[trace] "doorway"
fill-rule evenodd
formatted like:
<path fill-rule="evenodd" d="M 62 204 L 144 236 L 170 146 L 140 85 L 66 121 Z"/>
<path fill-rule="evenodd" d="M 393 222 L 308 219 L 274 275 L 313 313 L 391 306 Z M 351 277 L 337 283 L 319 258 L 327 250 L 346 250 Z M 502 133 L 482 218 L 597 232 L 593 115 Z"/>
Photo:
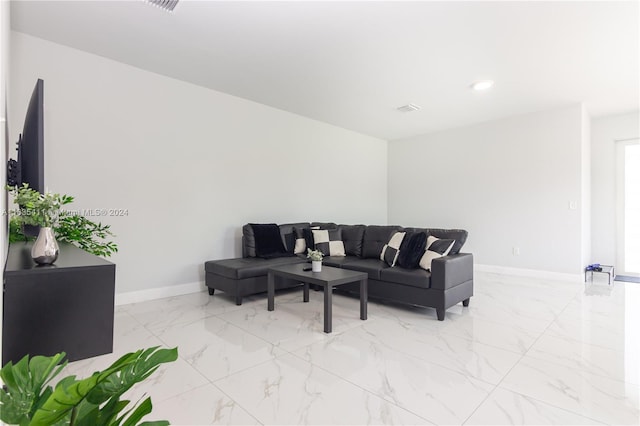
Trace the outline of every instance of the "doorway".
<path fill-rule="evenodd" d="M 617 161 L 617 249 L 617 274 L 621 276 L 640 278 L 640 138 L 616 141 Z"/>

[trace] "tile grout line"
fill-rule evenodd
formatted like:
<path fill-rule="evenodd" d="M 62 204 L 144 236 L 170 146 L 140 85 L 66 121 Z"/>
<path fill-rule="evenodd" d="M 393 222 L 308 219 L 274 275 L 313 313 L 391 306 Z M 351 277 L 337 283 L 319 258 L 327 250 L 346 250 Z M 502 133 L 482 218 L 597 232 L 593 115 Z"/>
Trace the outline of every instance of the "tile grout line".
<path fill-rule="evenodd" d="M 307 360 L 303 358 L 299 355 L 293 352 L 289 352 L 288 354 L 293 356 L 304 362 L 308 363 L 311 367 L 319 369 L 335 377 L 360 389 L 365 392 L 378 398 L 400 409 L 410 413 L 419 418 L 425 420 L 429 424 L 436 425 L 438 424 L 429 420 L 407 408 L 399 405 L 395 401 L 391 401 L 385 397 L 371 391 L 325 368 L 324 367 Z M 311 346 L 319 342 L 316 342 L 297 349 L 295 350 L 298 351 L 308 346 Z M 356 329 L 354 328 L 347 330 L 340 334 L 343 334 L 351 330 Z"/>
<path fill-rule="evenodd" d="M 229 374 L 214 381 L 210 379 L 195 366 L 182 356 L 180 355 L 180 351 L 178 350 L 180 358 L 191 368 L 206 380 L 206 383 L 181 393 L 173 397 L 168 398 L 159 402 L 163 402 L 199 388 L 207 385 L 208 384 L 213 386 L 254 419 L 261 425 L 264 424 L 256 418 L 250 411 L 216 385 L 215 381 L 221 380 L 235 374 L 250 368 L 252 368 L 273 360 L 273 358 L 255 365 Z M 169 347 L 166 341 L 152 332 L 143 325 L 144 328 L 165 345 Z M 220 318 L 222 320 L 229 325 L 235 326 L 233 324 Z"/>
<path fill-rule="evenodd" d="M 527 354 L 535 345 L 538 341 L 557 320 L 559 316 L 563 313 L 574 300 L 580 292 L 581 290 L 576 292 L 574 296 L 569 301 L 565 306 L 545 328 L 530 346 L 525 353 L 522 354 L 520 358 L 499 381 L 494 388 L 466 419 L 462 424 L 466 425 L 469 420 L 476 412 L 480 408 L 502 383 L 506 377 L 510 374 L 512 370 L 518 366 Z M 598 423 L 603 423 L 597 420 L 579 413 L 577 413 L 537 399 L 513 390 L 505 389 L 511 392 L 515 393 L 524 397 L 532 399 L 539 402 L 553 407 L 589 419 Z"/>

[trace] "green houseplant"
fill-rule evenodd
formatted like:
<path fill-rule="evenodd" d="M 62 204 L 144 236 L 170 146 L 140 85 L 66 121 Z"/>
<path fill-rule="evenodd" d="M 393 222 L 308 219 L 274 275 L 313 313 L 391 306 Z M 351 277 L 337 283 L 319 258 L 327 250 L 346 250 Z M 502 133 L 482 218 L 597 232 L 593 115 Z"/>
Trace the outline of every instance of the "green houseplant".
<path fill-rule="evenodd" d="M 44 227 L 51 227 L 55 236 L 56 240 L 73 244 L 86 251 L 99 256 L 109 257 L 118 251 L 118 245 L 108 239 L 114 236 L 110 230 L 110 226 L 93 222 L 82 215 L 69 214 L 62 210 L 63 206 L 70 204 L 75 200 L 72 196 L 47 193 L 42 194 L 26 185 L 13 187 L 9 186 L 7 188 L 14 197 L 14 203 L 18 205 L 18 209 L 14 210 L 9 222 L 9 242 L 26 241 L 30 239 L 23 232 L 24 225 L 32 225 Z"/>
<path fill-rule="evenodd" d="M 14 201 L 19 207 L 17 216 L 21 224 L 38 226 L 47 228 L 52 227 L 57 223 L 62 206 L 73 202 L 73 197 L 66 195 L 47 193 L 42 194 L 31 188 L 26 183 L 19 187 L 8 187 L 14 196 Z"/>
<path fill-rule="evenodd" d="M 10 361 L 0 371 L 0 376 L 5 386 L 0 392 L 0 420 L 7 424 L 26 426 L 68 425 L 73 426 L 155 426 L 168 425 L 169 421 L 141 422 L 142 418 L 152 411 L 152 405 L 150 397 L 126 410 L 131 401 L 121 399 L 122 395 L 134 385 L 144 380 L 156 371 L 160 364 L 175 361 L 178 355 L 177 348 L 167 349 L 153 347 L 124 355 L 103 371 L 99 371 L 84 379 L 78 379 L 74 376 L 64 377 L 53 389 L 48 383 L 61 372 L 68 362 L 64 360 L 65 354 L 61 353 L 51 357 L 37 356 L 30 358 L 26 356 L 14 365 Z"/>
<path fill-rule="evenodd" d="M 312 267 L 312 272 L 321 272 L 322 264 L 322 260 L 324 256 L 324 255 L 321 251 L 317 250 L 311 250 L 309 247 L 307 250 L 307 258 L 311 259 Z"/>
<path fill-rule="evenodd" d="M 324 256 L 322 252 L 318 250 L 315 250 L 307 249 L 307 258 L 311 259 L 311 261 L 319 261 L 321 262 Z"/>

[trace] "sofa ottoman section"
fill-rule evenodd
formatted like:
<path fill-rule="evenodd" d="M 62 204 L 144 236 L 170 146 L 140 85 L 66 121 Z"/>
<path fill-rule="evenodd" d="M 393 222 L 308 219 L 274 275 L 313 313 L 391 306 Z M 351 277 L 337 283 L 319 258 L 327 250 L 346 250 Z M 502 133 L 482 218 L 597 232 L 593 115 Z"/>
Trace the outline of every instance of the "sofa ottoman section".
<path fill-rule="evenodd" d="M 274 266 L 307 262 L 306 258 L 299 256 L 268 259 L 252 258 L 225 259 L 205 262 L 205 282 L 211 296 L 216 289 L 229 294 L 235 298 L 236 305 L 241 305 L 243 296 L 267 291 L 267 270 Z M 276 282 L 276 289 L 292 287 L 301 284 L 290 280 L 281 279 Z"/>

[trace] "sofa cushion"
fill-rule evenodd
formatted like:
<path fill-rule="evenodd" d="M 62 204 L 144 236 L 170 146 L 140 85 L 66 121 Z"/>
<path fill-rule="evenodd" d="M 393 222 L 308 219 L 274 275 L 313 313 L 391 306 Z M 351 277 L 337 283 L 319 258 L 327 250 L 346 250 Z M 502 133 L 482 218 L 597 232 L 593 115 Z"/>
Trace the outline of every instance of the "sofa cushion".
<path fill-rule="evenodd" d="M 393 233 L 402 230 L 402 228 L 398 226 L 381 226 L 371 225 L 366 227 L 363 238 L 363 246 L 362 257 L 365 258 L 379 259 L 383 246 L 387 244 Z"/>
<path fill-rule="evenodd" d="M 306 254 L 307 250 L 307 245 L 306 238 L 310 228 L 308 224 L 302 224 L 299 226 L 294 226 L 293 230 L 295 235 L 294 254 Z"/>
<path fill-rule="evenodd" d="M 306 255 L 308 249 L 314 250 L 315 248 L 315 244 L 313 235 L 312 231 L 320 229 L 320 227 L 316 226 L 310 226 L 310 227 L 302 229 L 302 236 L 304 240 L 304 245 L 305 247 L 304 252 L 300 253 Z"/>
<path fill-rule="evenodd" d="M 384 245 L 382 250 L 380 254 L 380 260 L 386 261 L 384 262 L 391 267 L 394 267 L 396 263 L 398 256 L 400 253 L 400 247 L 404 238 L 406 234 L 405 232 L 395 232 L 391 237 L 388 243 Z"/>
<path fill-rule="evenodd" d="M 418 268 L 416 269 L 408 269 L 400 267 L 396 267 L 392 268 L 388 268 L 381 271 L 380 278 L 383 281 L 401 284 L 414 287 L 425 288 L 430 288 L 431 279 L 431 273 L 423 269 Z"/>
<path fill-rule="evenodd" d="M 427 236 L 425 232 L 415 232 L 406 234 L 402 242 L 400 249 L 400 253 L 397 260 L 397 266 L 398 266 L 408 269 L 418 268 L 420 260 L 425 251 L 426 247 Z"/>
<path fill-rule="evenodd" d="M 439 239 L 454 239 L 455 241 L 453 246 L 448 254 L 454 255 L 459 253 L 462 247 L 466 241 L 468 234 L 467 230 L 455 229 L 430 229 L 428 234 L 435 237 Z"/>
<path fill-rule="evenodd" d="M 289 264 L 305 263 L 307 259 L 297 256 L 285 257 L 268 259 L 256 258 L 241 258 L 217 260 L 205 262 L 205 271 L 233 279 L 241 279 L 267 275 L 267 270 L 272 267 Z"/>
<path fill-rule="evenodd" d="M 249 257 L 256 257 L 255 244 L 255 238 L 252 226 L 249 224 L 245 224 L 242 229 L 243 236 L 244 250 L 243 252 Z"/>
<path fill-rule="evenodd" d="M 280 230 L 277 224 L 250 224 L 253 230 L 255 241 L 255 247 L 256 257 L 264 258 L 285 257 L 289 255 L 294 255 L 286 250 Z"/>
<path fill-rule="evenodd" d="M 427 249 L 424 254 L 420 260 L 420 267 L 428 271 L 432 270 L 431 269 L 431 264 L 432 260 L 438 258 L 443 257 L 449 254 L 456 240 L 450 239 L 439 239 L 432 236 L 429 236 L 427 240 Z"/>
<path fill-rule="evenodd" d="M 468 233 L 466 230 L 458 229 L 450 229 L 428 228 L 417 228 L 411 227 L 404 230 L 411 232 L 426 232 L 427 236 L 433 236 L 440 239 L 454 239 L 455 241 L 454 245 L 452 249 L 449 254 L 458 254 L 465 243 L 468 235 Z"/>
<path fill-rule="evenodd" d="M 306 253 L 307 249 L 306 242 L 304 238 L 303 229 L 305 228 L 296 228 L 298 227 L 294 228 L 295 235 L 294 254 L 302 254 Z"/>
<path fill-rule="evenodd" d="M 333 230 L 312 230 L 314 241 L 315 250 L 321 251 L 326 256 L 345 256 L 345 250 L 341 235 L 341 232 L 338 228 Z"/>
<path fill-rule="evenodd" d="M 329 222 L 314 222 L 310 223 L 311 227 L 317 227 L 317 229 L 337 229 L 338 227 L 339 226 L 335 223 Z"/>
<path fill-rule="evenodd" d="M 366 227 L 365 225 L 338 225 L 338 229 L 340 229 L 342 233 L 342 239 L 344 243 L 346 255 L 351 255 L 361 257 L 362 255 L 362 247 L 364 234 Z"/>
<path fill-rule="evenodd" d="M 342 266 L 342 268 L 352 270 L 368 273 L 370 279 L 380 280 L 380 271 L 390 267 L 386 263 L 378 259 L 363 259 L 349 256 L 346 262 Z"/>
<path fill-rule="evenodd" d="M 280 233 L 287 252 L 295 253 L 296 235 L 296 229 L 299 228 L 301 229 L 309 226 L 309 223 L 291 223 L 287 224 L 280 224 L 279 227 Z M 306 250 L 301 251 L 306 253 Z"/>
<path fill-rule="evenodd" d="M 324 265 L 330 266 L 333 267 L 342 268 L 345 264 L 354 259 L 357 259 L 357 257 L 351 256 L 325 256 L 322 261 Z"/>

